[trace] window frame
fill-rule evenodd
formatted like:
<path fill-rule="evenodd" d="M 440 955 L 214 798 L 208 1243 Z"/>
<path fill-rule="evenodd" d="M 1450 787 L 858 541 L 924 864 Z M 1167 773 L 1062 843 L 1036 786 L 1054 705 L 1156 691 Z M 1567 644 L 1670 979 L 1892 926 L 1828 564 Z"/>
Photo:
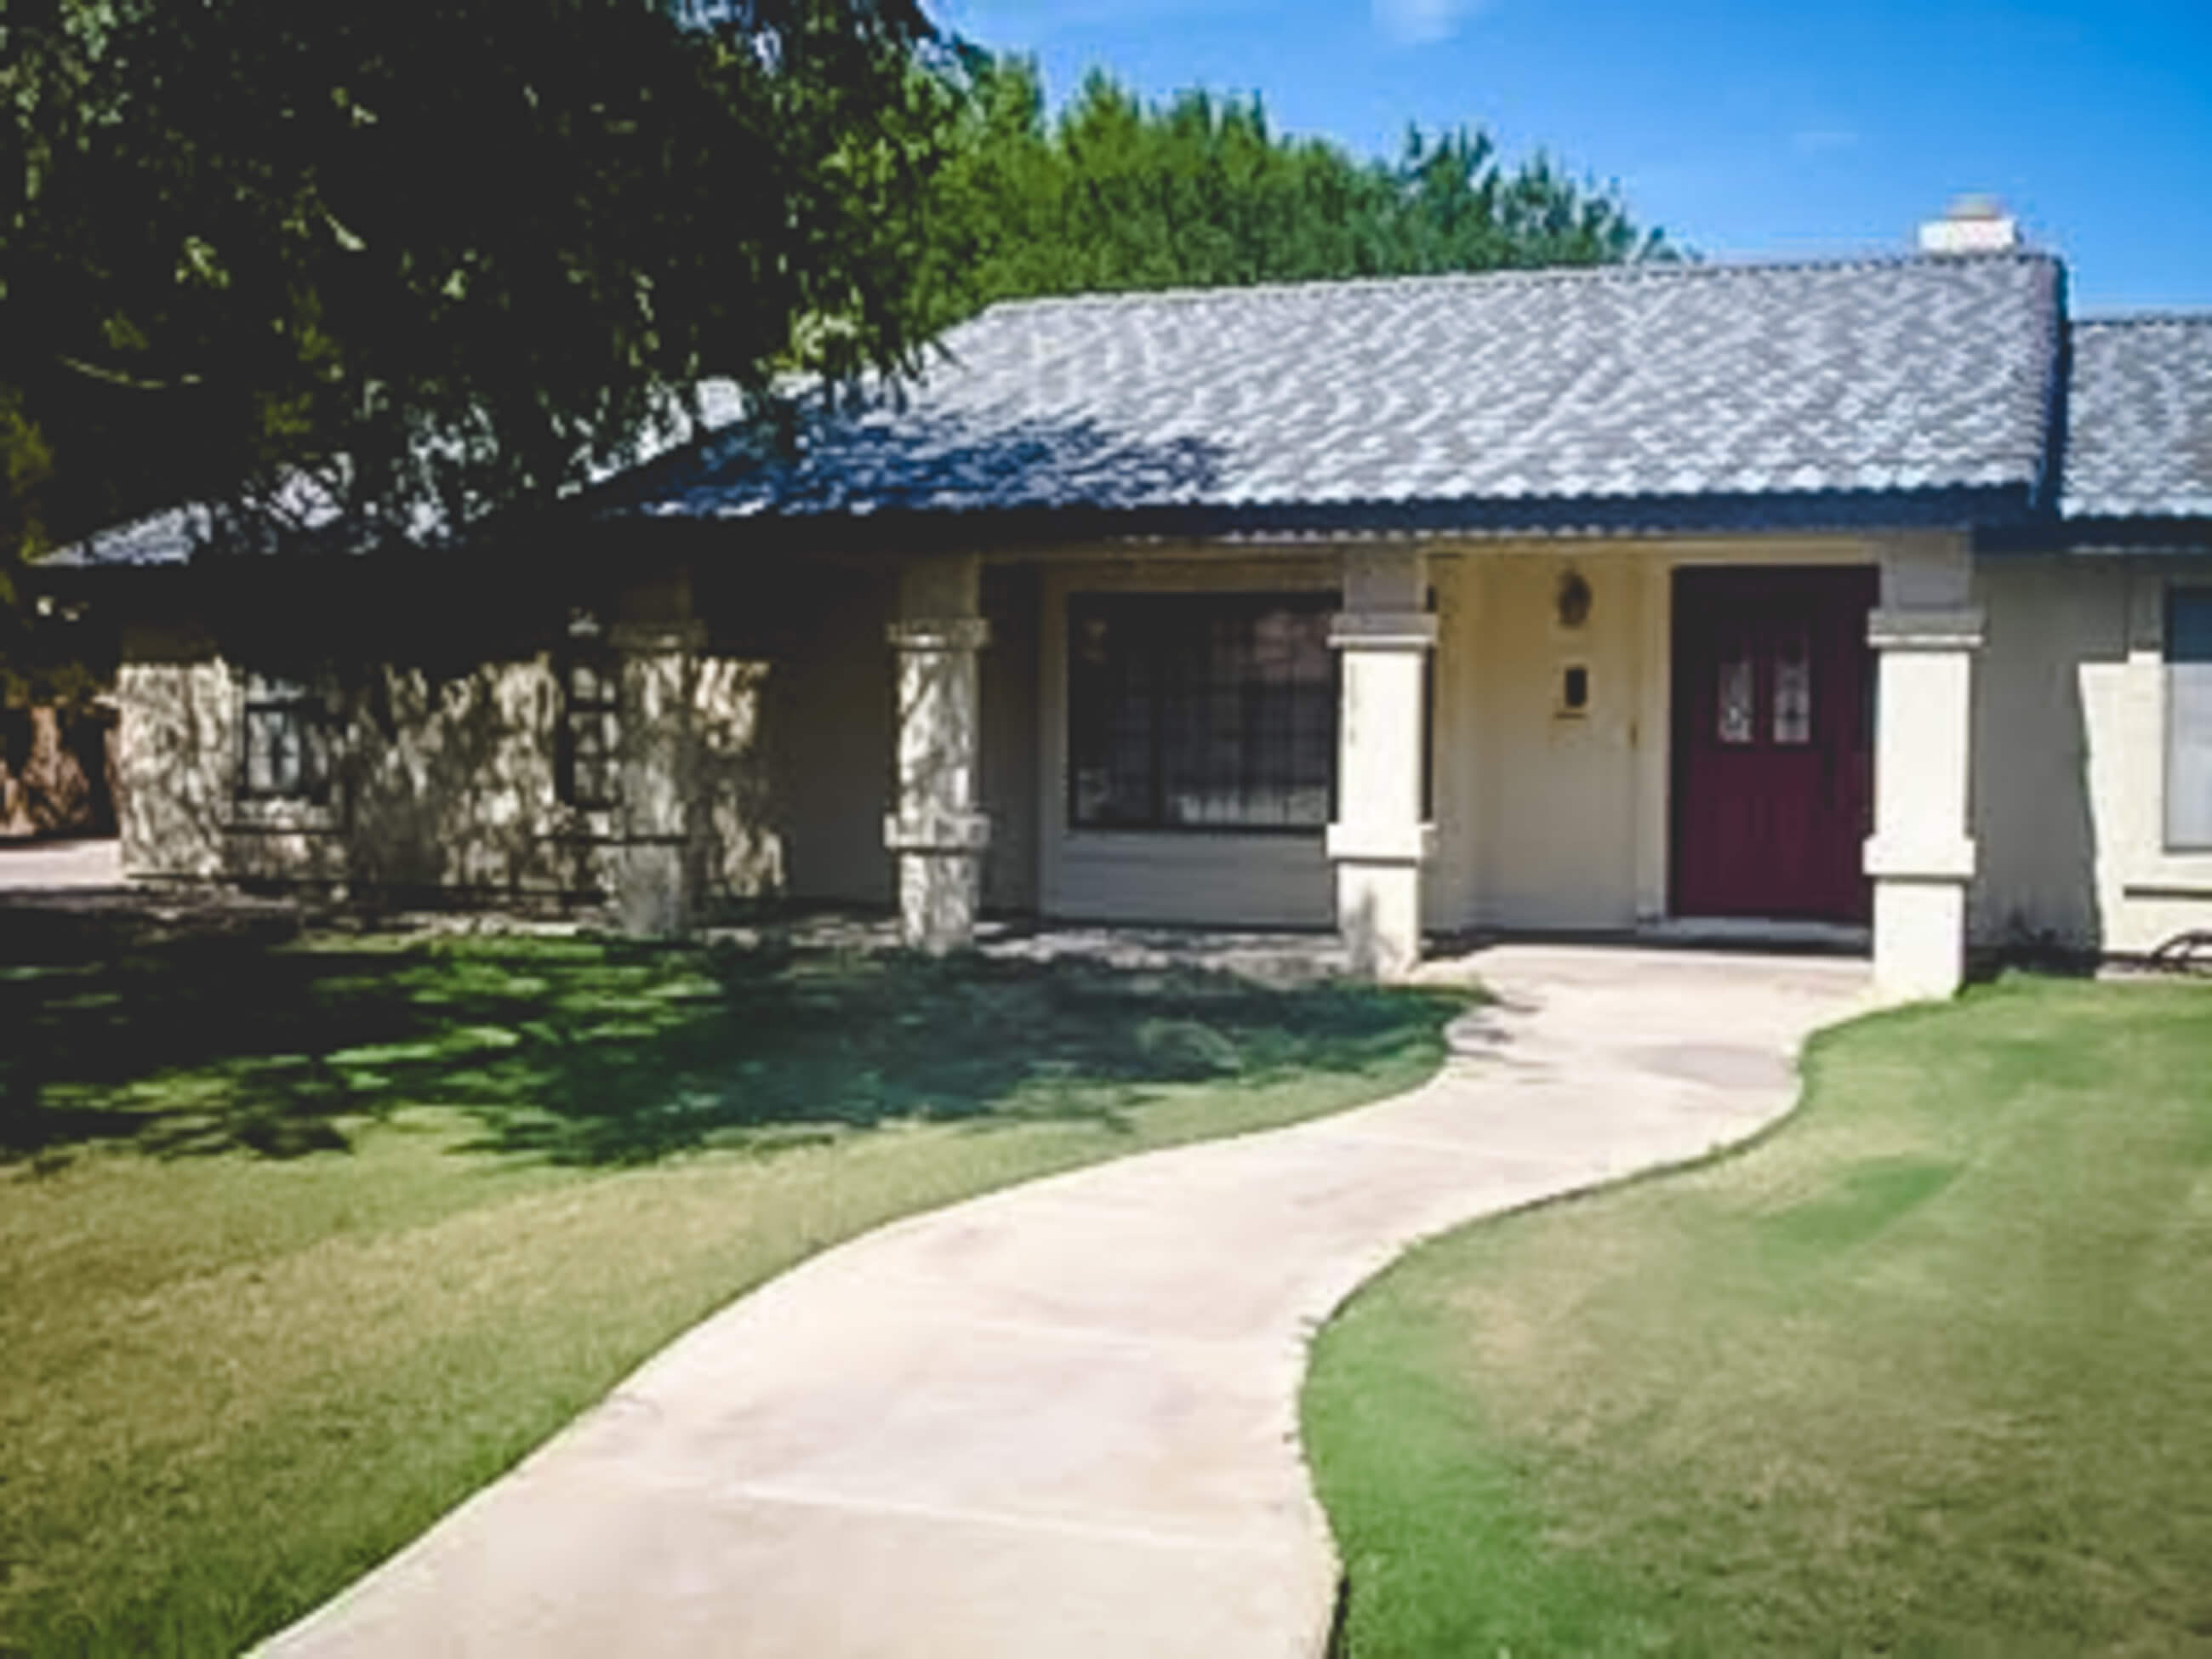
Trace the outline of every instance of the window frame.
<path fill-rule="evenodd" d="M 1337 815 L 1340 758 L 1341 653 L 1328 645 L 1329 670 L 1325 689 L 1327 777 L 1322 816 L 1313 822 L 1184 821 L 1169 817 L 1165 806 L 1169 770 L 1164 763 L 1170 722 L 1156 716 L 1151 722 L 1147 747 L 1148 810 L 1146 817 L 1105 820 L 1084 817 L 1081 805 L 1083 710 L 1078 693 L 1078 655 L 1082 619 L 1086 611 L 1174 611 L 1194 634 L 1205 625 L 1195 618 L 1227 613 L 1256 617 L 1276 609 L 1316 617 L 1324 623 L 1341 610 L 1340 596 L 1333 590 L 1312 588 L 1157 589 L 1111 587 L 1073 589 L 1064 595 L 1062 621 L 1067 644 L 1062 698 L 1063 786 L 1060 793 L 1064 833 L 1076 836 L 1102 836 L 1302 838 L 1320 840 Z M 1151 692 L 1164 701 L 1174 687 L 1163 685 L 1156 656 L 1151 672 Z M 1240 741 L 1240 752 L 1249 755 L 1253 738 L 1248 730 Z M 1261 683 L 1244 682 L 1246 695 Z"/>
<path fill-rule="evenodd" d="M 337 722 L 327 672 L 301 668 L 270 669 L 240 664 L 236 672 L 238 718 L 236 763 L 232 795 L 234 808 L 248 817 L 297 813 L 324 816 L 335 811 L 337 781 Z M 299 777 L 292 782 L 261 787 L 254 782 L 257 726 L 269 720 L 298 723 Z"/>
<path fill-rule="evenodd" d="M 2212 854 L 2212 805 L 2207 808 L 2208 830 L 2203 839 L 2181 839 L 2175 833 L 2175 802 L 2182 783 L 2176 776 L 2176 721 L 2174 670 L 2180 665 L 2176 656 L 2179 615 L 2183 599 L 2206 608 L 2205 625 L 2212 629 L 2212 582 L 2179 580 L 2166 585 L 2161 608 L 2159 669 L 2161 684 L 2159 768 L 2158 844 L 2162 854 L 2193 859 Z M 2212 793 L 2212 772 L 2198 786 Z"/>
<path fill-rule="evenodd" d="M 555 793 L 557 804 L 573 811 L 589 814 L 617 811 L 622 805 L 621 771 L 622 706 L 619 655 L 592 626 L 574 625 L 555 660 L 557 684 L 558 711 L 556 735 Z M 600 724 L 599 789 L 588 792 L 579 786 L 582 749 L 578 741 L 579 721 L 592 720 Z M 578 672 L 588 668 L 599 687 L 597 695 L 580 700 L 575 690 Z"/>

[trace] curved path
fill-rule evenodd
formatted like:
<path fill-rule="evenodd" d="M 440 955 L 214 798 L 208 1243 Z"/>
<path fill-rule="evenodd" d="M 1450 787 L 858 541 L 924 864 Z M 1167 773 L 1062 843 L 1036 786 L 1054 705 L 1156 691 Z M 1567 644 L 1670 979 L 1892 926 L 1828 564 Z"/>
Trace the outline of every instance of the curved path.
<path fill-rule="evenodd" d="M 1477 974 L 1501 1000 L 1455 1028 L 1453 1060 L 1431 1085 L 1382 1103 L 1276 1132 L 1149 1154 L 1042 1181 L 891 1225 L 818 1256 L 704 1322 L 645 1365 L 599 1407 L 366 1579 L 270 1644 L 284 1659 L 346 1655 L 908 1656 L 1310 1659 L 1325 1646 L 1337 1567 L 1296 1443 L 1297 1396 L 1310 1333 L 1352 1288 L 1416 1240 L 1460 1222 L 1696 1155 L 1749 1134 L 1788 1109 L 1796 1093 L 1792 1057 L 1804 1034 L 1863 1005 L 1866 970 L 1857 963 L 1512 945 L 1427 972 Z"/>

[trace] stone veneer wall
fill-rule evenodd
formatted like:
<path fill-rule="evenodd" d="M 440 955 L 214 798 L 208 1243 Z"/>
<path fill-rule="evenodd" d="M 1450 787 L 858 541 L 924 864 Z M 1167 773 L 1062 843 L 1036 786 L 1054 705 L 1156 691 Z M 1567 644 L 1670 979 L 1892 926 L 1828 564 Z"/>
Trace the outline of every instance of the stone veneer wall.
<path fill-rule="evenodd" d="M 591 900 L 611 895 L 629 851 L 646 835 L 646 805 L 582 812 L 557 799 L 556 768 L 562 707 L 557 613 L 474 635 L 464 620 L 433 633 L 391 625 L 390 614 L 351 620 L 335 605 L 289 634 L 260 623 L 132 622 L 124 627 L 118 676 L 121 830 L 125 870 L 137 877 L 311 884 L 353 894 L 440 895 L 490 902 Z M 625 709 L 624 792 L 680 800 L 678 855 L 695 913 L 709 915 L 776 896 L 785 885 L 784 837 L 766 715 L 782 665 L 768 653 L 744 657 L 718 649 L 684 623 L 673 650 L 653 658 L 624 658 L 623 684 L 650 688 L 653 720 Z M 244 671 L 313 662 L 326 701 L 334 785 L 328 805 L 244 800 L 239 793 Z M 665 604 L 650 592 L 622 595 L 610 610 L 641 611 L 647 631 Z M 649 827 L 665 843 L 666 814 Z"/>

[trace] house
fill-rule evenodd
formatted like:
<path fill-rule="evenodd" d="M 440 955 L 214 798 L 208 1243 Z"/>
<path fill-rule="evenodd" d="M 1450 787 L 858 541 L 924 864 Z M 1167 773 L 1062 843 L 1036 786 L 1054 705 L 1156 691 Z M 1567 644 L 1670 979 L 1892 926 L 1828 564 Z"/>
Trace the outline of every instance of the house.
<path fill-rule="evenodd" d="M 1897 996 L 1948 994 L 1969 947 L 2035 943 L 2124 954 L 2212 924 L 2212 316 L 2071 320 L 2063 266 L 1990 219 L 1951 219 L 1906 258 L 1454 276 L 1007 303 L 954 331 L 920 383 L 806 423 L 794 451 L 728 428 L 613 481 L 526 538 L 449 554 L 197 551 L 179 516 L 88 541 L 64 562 L 121 617 L 125 859 L 135 876 L 612 898 L 631 927 L 656 932 L 769 900 L 898 905 L 911 942 L 943 950 L 969 938 L 979 909 L 1090 921 L 1340 929 L 1364 968 L 1401 972 L 1429 930 L 1675 931 L 1869 939 L 1879 982 Z"/>

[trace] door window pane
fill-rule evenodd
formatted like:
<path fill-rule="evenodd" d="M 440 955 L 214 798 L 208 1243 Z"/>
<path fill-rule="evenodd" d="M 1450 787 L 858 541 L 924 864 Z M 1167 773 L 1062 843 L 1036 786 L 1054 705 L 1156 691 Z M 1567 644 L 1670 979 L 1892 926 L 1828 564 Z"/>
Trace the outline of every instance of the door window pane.
<path fill-rule="evenodd" d="M 1717 704 L 1717 737 L 1724 744 L 1748 744 L 1753 741 L 1755 726 L 1755 670 L 1747 641 L 1740 641 L 1724 652 L 1719 662 Z"/>
<path fill-rule="evenodd" d="M 2167 689 L 2167 749 L 2166 781 L 2166 840 L 2170 848 L 2196 849 L 2212 848 L 2212 588 L 2172 589 L 2168 593 Z"/>
<path fill-rule="evenodd" d="M 1812 668 L 1807 629 L 1801 626 L 1785 633 L 1777 647 L 1774 659 L 1772 702 L 1772 740 L 1778 745 L 1804 745 L 1812 742 Z"/>

